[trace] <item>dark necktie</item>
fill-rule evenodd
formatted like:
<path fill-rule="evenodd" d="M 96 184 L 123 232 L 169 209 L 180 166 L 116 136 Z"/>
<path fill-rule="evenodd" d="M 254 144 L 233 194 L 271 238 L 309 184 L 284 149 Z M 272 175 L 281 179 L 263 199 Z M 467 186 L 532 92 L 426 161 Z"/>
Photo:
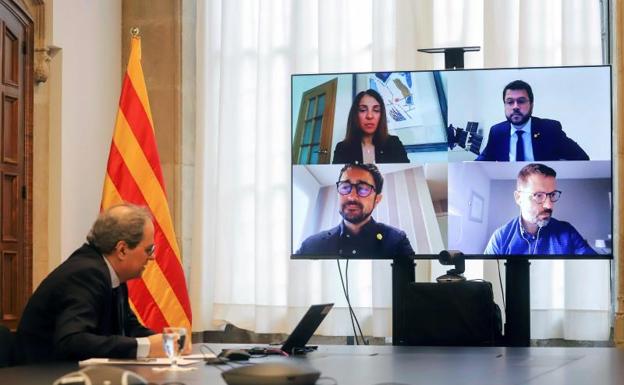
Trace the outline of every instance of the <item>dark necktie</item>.
<path fill-rule="evenodd" d="M 119 334 L 125 337 L 124 318 L 124 293 L 121 285 L 114 289 L 113 290 L 113 300 L 117 323 L 119 328 Z"/>
<path fill-rule="evenodd" d="M 525 159 L 524 148 L 523 137 L 524 131 L 522 130 L 516 130 L 517 139 L 516 148 L 516 161 L 524 161 Z"/>

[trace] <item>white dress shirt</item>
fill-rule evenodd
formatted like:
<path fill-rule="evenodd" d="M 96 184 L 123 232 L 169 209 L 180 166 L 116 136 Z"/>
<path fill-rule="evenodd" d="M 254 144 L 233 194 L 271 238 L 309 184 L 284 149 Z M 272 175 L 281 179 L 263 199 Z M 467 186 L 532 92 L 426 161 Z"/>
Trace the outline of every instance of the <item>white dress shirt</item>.
<path fill-rule="evenodd" d="M 140 337 L 136 338 L 137 342 L 137 358 L 144 358 L 148 356 L 150 348 L 150 340 L 146 337 Z M 104 255 L 103 258 L 109 270 L 110 275 L 111 279 L 112 288 L 114 289 L 120 286 L 120 281 L 118 276 L 107 259 Z"/>
<path fill-rule="evenodd" d="M 514 162 L 516 159 L 516 145 L 518 140 L 518 136 L 516 135 L 516 131 L 519 130 L 525 131 L 522 136 L 524 151 L 524 161 L 535 161 L 534 157 L 532 145 L 532 136 L 531 117 L 523 126 L 518 126 L 511 124 L 510 135 L 509 160 Z"/>

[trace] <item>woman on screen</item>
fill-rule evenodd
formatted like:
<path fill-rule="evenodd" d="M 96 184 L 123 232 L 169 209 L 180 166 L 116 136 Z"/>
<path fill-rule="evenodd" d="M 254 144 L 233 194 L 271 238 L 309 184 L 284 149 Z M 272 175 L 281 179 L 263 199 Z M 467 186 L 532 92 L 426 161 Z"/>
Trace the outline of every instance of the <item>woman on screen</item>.
<path fill-rule="evenodd" d="M 336 145 L 332 163 L 336 164 L 359 163 L 410 163 L 405 150 L 398 136 L 389 135 L 388 131 L 385 104 L 380 94 L 376 90 L 368 89 L 357 94 L 351 107 L 348 118 L 346 135 L 344 139 Z"/>

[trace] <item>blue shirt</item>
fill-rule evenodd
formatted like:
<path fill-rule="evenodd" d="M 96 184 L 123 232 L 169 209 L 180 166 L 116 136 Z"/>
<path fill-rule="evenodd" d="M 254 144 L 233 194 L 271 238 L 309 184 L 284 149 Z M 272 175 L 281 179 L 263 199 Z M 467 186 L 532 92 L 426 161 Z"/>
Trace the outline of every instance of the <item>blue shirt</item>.
<path fill-rule="evenodd" d="M 525 231 L 522 227 L 520 217 L 518 216 L 505 225 L 499 228 L 494 232 L 487 245 L 484 254 L 505 255 L 592 255 L 597 254 L 588 244 L 571 224 L 551 218 L 547 225 L 539 229 L 537 233 L 533 235 Z"/>

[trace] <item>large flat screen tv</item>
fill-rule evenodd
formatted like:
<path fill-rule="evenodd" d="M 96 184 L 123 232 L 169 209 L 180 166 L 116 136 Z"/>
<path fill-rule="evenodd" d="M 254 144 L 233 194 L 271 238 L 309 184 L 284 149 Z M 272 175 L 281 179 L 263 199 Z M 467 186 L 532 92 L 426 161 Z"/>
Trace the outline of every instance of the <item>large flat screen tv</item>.
<path fill-rule="evenodd" d="M 434 260 L 441 250 L 460 250 L 470 259 L 504 259 L 518 257 L 554 259 L 613 259 L 612 146 L 612 99 L 610 66 L 569 67 L 322 74 L 298 74 L 292 76 L 292 259 L 352 258 L 373 259 L 417 258 Z"/>

